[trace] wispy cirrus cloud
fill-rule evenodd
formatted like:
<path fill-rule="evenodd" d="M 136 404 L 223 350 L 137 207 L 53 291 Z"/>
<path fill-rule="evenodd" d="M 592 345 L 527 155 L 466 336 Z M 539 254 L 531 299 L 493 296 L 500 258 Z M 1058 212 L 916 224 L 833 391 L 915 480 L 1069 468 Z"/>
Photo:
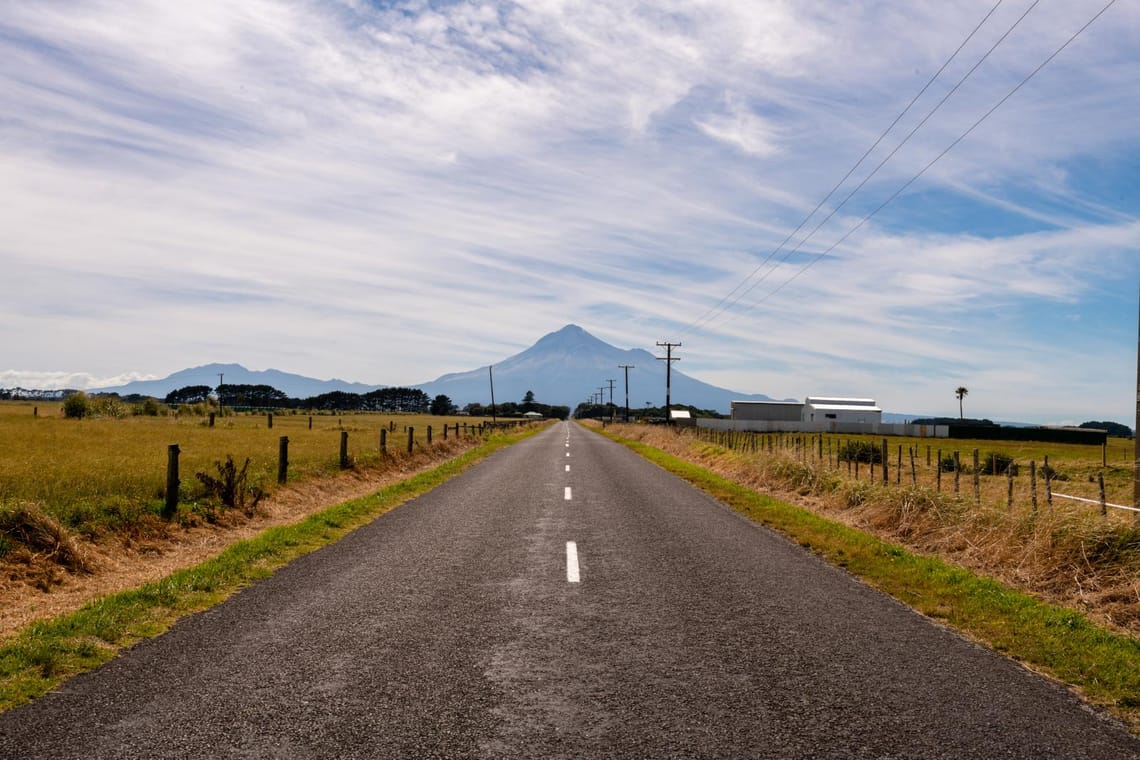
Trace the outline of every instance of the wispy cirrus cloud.
<path fill-rule="evenodd" d="M 154 0 L 123 7 L 105 2 L 16 4 L 0 23 L 0 94 L 11 106 L 0 120 L 1 263 L 11 287 L 0 314 L 8 329 L 1 354 L 7 367 L 71 367 L 106 377 L 130 370 L 153 375 L 222 358 L 368 382 L 411 383 L 496 360 L 570 321 L 626 347 L 684 334 L 687 372 L 745 391 L 800 396 L 819 389 L 875 395 L 900 411 L 952 411 L 947 382 L 985 383 L 972 397 L 978 414 L 1048 417 L 1056 414 L 1107 417 L 1128 414 L 1138 206 L 1134 180 L 1140 59 L 1133 44 L 1140 11 L 1120 3 L 905 193 L 834 250 L 826 249 L 968 127 L 1101 7 L 1093 2 L 1042 2 L 867 186 L 793 255 L 775 254 L 760 284 L 708 325 L 692 326 L 780 244 L 993 4 L 976 0 L 898 5 L 770 2 L 532 3 L 203 2 L 176 6 Z M 1006 2 L 855 178 L 861 179 L 1029 5 Z"/>

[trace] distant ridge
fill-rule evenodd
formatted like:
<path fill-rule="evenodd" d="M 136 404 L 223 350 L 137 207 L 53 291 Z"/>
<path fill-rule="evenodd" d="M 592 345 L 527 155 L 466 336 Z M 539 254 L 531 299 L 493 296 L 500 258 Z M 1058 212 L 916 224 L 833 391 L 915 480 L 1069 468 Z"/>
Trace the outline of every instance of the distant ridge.
<path fill-rule="evenodd" d="M 239 364 L 213 363 L 176 372 L 162 379 L 132 382 L 121 386 L 91 389 L 91 392 L 111 392 L 123 395 L 139 394 L 162 399 L 172 390 L 192 385 L 206 385 L 213 388 L 218 385 L 219 375 L 223 375 L 226 384 L 263 384 L 271 386 L 294 398 L 305 398 L 333 391 L 364 393 L 385 387 L 381 385 L 369 385 L 336 379 L 320 380 L 274 369 L 262 370 L 250 370 Z"/>
<path fill-rule="evenodd" d="M 531 390 L 539 403 L 568 406 L 572 409 L 605 386 L 605 401 L 610 401 L 608 380 L 613 378 L 613 400 L 619 407 L 625 404 L 625 375 L 618 365 L 634 365 L 629 372 L 629 398 L 631 409 L 665 405 L 665 367 L 653 354 L 642 349 L 620 349 L 597 338 L 576 324 L 570 324 L 541 338 L 530 348 L 493 364 L 496 402 L 519 401 Z M 305 398 L 333 391 L 364 393 L 387 386 L 365 384 L 337 379 L 320 380 L 274 369 L 252 371 L 237 363 L 214 363 L 178 371 L 162 379 L 131 382 L 125 385 L 91 389 L 91 392 L 114 392 L 122 395 L 135 394 L 164 398 L 170 391 L 190 385 L 217 386 L 221 374 L 227 384 L 266 384 L 294 398 Z M 772 400 L 767 395 L 739 393 L 696 380 L 673 366 L 671 400 L 676 405 L 689 405 L 728 414 L 733 400 Z M 445 374 L 432 381 L 414 385 L 433 397 L 443 393 L 460 407 L 470 403 L 489 404 L 491 400 L 487 365 L 474 370 Z"/>

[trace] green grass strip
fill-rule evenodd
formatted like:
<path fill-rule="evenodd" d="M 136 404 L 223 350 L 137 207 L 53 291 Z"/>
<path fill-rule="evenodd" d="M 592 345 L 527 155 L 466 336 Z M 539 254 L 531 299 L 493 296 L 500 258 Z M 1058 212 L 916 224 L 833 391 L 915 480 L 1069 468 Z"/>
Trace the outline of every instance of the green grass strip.
<path fill-rule="evenodd" d="M 773 499 L 650 446 L 604 432 L 609 437 L 665 469 L 682 478 L 755 521 L 784 533 L 797 543 L 915 609 L 1039 671 L 1080 689 L 1089 701 L 1110 708 L 1136 730 L 1140 725 L 1140 640 L 1099 627 L 1078 611 L 1050 604 L 932 556 L 919 555 L 796 506 Z"/>
<path fill-rule="evenodd" d="M 70 677 L 96 668 L 139 640 L 159 635 L 180 618 L 216 605 L 249 584 L 268 576 L 292 560 L 330 544 L 386 512 L 430 490 L 501 449 L 539 432 L 533 428 L 520 432 L 491 435 L 486 442 L 430 470 L 384 488 L 371 495 L 338 504 L 292 525 L 272 528 L 254 538 L 237 542 L 214 558 L 137 589 L 114 594 L 91 602 L 74 613 L 29 625 L 0 647 L 0 712 L 24 704 L 53 689 Z"/>

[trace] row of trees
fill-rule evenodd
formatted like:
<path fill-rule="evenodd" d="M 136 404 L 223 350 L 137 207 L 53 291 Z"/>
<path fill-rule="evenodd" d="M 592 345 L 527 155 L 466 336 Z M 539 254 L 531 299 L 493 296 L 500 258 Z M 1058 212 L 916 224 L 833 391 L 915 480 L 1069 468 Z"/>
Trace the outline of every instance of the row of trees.
<path fill-rule="evenodd" d="M 204 403 L 213 395 L 222 406 L 241 408 L 295 408 L 332 411 L 374 411 L 427 413 L 432 404 L 430 397 L 420 389 L 398 387 L 384 388 L 362 394 L 334 391 L 302 399 L 292 398 L 272 386 L 261 384 L 222 384 L 215 389 L 205 385 L 186 386 L 172 391 L 165 397 L 164 402 L 171 405 Z"/>
<path fill-rule="evenodd" d="M 295 408 L 328 411 L 368 411 L 430 413 L 434 415 L 451 415 L 459 411 L 450 398 L 442 394 L 432 398 L 420 389 L 398 387 L 384 388 L 362 394 L 334 391 L 303 399 L 290 398 L 283 392 L 268 385 L 224 384 L 215 388 L 205 385 L 194 385 L 182 387 L 167 394 L 163 402 L 170 405 L 200 404 L 215 396 L 222 406 L 241 408 Z M 570 407 L 544 404 L 536 401 L 533 391 L 528 391 L 521 403 L 507 402 L 495 405 L 494 414 L 505 417 L 520 416 L 528 412 L 537 412 L 548 418 L 567 419 L 570 413 Z M 472 402 L 462 410 L 472 416 L 492 416 L 492 407 Z"/>

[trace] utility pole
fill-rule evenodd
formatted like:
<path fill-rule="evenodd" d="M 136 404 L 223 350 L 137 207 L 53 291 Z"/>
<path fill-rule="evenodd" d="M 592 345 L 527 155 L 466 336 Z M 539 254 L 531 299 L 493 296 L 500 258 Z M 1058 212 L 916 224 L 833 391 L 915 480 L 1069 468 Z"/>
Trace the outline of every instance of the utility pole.
<path fill-rule="evenodd" d="M 629 390 L 628 375 L 629 369 L 635 368 L 635 365 L 617 365 L 624 370 L 625 376 L 625 401 L 624 422 L 629 423 L 630 419 L 629 396 Z M 1138 396 L 1140 396 L 1140 390 L 1138 390 Z"/>
<path fill-rule="evenodd" d="M 221 411 L 222 404 L 221 397 L 221 393 L 220 389 L 224 384 L 224 373 L 218 373 L 219 381 L 218 390 L 218 409 L 220 413 Z"/>
<path fill-rule="evenodd" d="M 609 379 L 607 380 L 609 387 L 609 413 L 611 424 L 614 420 L 615 408 L 613 402 L 613 390 L 616 379 Z"/>
<path fill-rule="evenodd" d="M 493 376 L 492 367 L 490 364 L 488 368 L 489 373 L 492 419 L 494 425 L 497 421 L 495 411 L 495 405 L 493 383 Z"/>
<path fill-rule="evenodd" d="M 1136 418 L 1134 432 L 1134 507 L 1140 508 L 1140 320 L 1138 323 L 1137 381 Z M 1140 513 L 1136 513 L 1136 519 L 1140 522 Z M 1140 289 L 1138 289 L 1138 303 L 1140 303 Z"/>
<path fill-rule="evenodd" d="M 666 423 L 670 423 L 671 387 L 671 365 L 674 361 L 678 361 L 681 359 L 672 356 L 672 349 L 675 347 L 680 347 L 682 343 L 658 342 L 655 344 L 660 347 L 667 347 L 667 357 L 655 357 L 659 360 L 666 361 L 666 366 L 667 370 L 666 377 L 666 402 L 665 409 Z"/>

